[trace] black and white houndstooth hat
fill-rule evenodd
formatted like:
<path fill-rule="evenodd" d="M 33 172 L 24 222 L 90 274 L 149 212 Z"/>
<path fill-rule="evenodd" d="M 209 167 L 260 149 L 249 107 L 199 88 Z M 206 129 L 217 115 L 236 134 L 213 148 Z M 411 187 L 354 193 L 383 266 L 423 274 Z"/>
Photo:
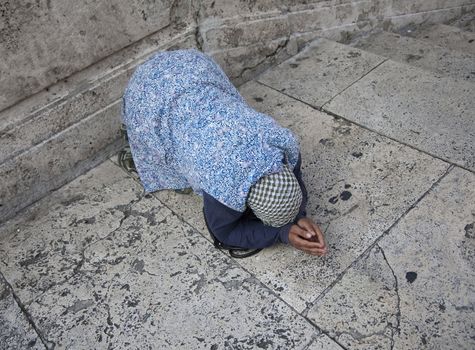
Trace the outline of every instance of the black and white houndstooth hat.
<path fill-rule="evenodd" d="M 286 164 L 281 172 L 264 176 L 254 185 L 250 189 L 247 201 L 249 208 L 253 210 L 254 214 L 267 225 L 275 227 L 280 227 L 285 225 L 294 220 L 298 213 L 302 202 L 302 192 L 297 179 L 291 169 Z"/>

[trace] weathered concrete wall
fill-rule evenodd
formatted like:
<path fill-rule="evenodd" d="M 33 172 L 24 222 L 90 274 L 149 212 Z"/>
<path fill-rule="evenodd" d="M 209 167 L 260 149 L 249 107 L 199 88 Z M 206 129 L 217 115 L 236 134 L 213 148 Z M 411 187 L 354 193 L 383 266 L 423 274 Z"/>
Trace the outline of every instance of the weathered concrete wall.
<path fill-rule="evenodd" d="M 106 1 L 94 0 L 86 2 L 74 0 L 13 0 L 0 2 L 0 14 L 2 21 L 0 27 L 0 84 L 2 91 L 0 98 L 0 110 L 80 70 L 134 42 L 170 24 L 170 15 L 172 0 L 114 0 Z"/>
<path fill-rule="evenodd" d="M 99 163 L 119 148 L 120 99 L 128 79 L 136 67 L 156 51 L 195 47 L 212 55 L 223 68 L 235 84 L 239 85 L 268 68 L 297 53 L 309 41 L 318 36 L 344 41 L 358 33 L 376 28 L 395 29 L 406 25 L 424 22 L 443 22 L 460 16 L 464 10 L 475 8 L 475 0 L 358 0 L 265 0 L 261 1 L 211 0 L 116 0 L 105 2 L 91 0 L 86 4 L 72 1 L 30 0 L 0 2 L 0 108 L 10 106 L 0 112 L 0 220 L 13 216 L 19 210 Z"/>
<path fill-rule="evenodd" d="M 245 50 L 230 50 L 237 47 L 249 47 L 250 64 L 254 55 L 269 56 L 274 50 L 282 48 L 283 38 L 291 39 L 291 35 L 309 38 L 330 29 L 345 32 L 344 27 L 352 31 L 352 24 L 359 30 L 380 25 L 388 27 L 425 19 L 432 16 L 434 20 L 440 21 L 453 15 L 465 5 L 473 5 L 473 0 L 273 0 L 252 1 L 220 0 L 133 0 L 129 1 L 121 0 L 104 1 L 94 0 L 86 2 L 67 0 L 19 0 L 0 2 L 0 87 L 0 111 L 31 95 L 151 34 L 177 22 L 196 25 L 202 38 L 204 51 L 214 53 L 223 65 L 228 65 L 232 76 L 239 81 L 242 77 L 234 72 L 241 70 L 233 64 L 239 59 L 246 66 L 247 60 L 242 61 Z M 217 54 L 227 50 L 229 54 Z"/>

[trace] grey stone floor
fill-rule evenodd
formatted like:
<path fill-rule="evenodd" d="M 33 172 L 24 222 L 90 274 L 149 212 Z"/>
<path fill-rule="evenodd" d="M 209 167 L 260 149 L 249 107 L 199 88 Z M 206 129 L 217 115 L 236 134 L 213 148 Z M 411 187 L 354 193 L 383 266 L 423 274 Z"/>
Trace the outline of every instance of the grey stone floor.
<path fill-rule="evenodd" d="M 274 246 L 249 259 L 235 260 L 212 246 L 201 215 L 201 199 L 194 195 L 181 195 L 167 191 L 145 194 L 139 182 L 117 166 L 112 158 L 34 205 L 0 227 L 0 349 L 304 349 L 475 349 L 475 116 L 474 83 L 453 73 L 400 62 L 395 58 L 320 39 L 296 56 L 240 87 L 241 93 L 256 110 L 269 114 L 298 135 L 302 149 L 304 179 L 309 190 L 308 212 L 324 229 L 331 252 L 324 258 L 308 256 L 284 245 Z M 470 52 L 452 53 L 467 60 Z M 438 55 L 442 48 L 433 47 Z"/>

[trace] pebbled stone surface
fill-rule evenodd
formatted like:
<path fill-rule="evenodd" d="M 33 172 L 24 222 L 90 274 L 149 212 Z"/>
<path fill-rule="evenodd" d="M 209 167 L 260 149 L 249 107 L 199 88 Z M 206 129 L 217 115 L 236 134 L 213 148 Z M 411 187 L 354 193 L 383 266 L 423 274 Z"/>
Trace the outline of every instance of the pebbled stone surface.
<path fill-rule="evenodd" d="M 121 221 L 128 213 L 129 204 L 139 199 L 142 195 L 143 189 L 124 172 L 108 161 L 80 177 L 34 206 L 44 208 L 31 215 L 27 212 L 1 226 L 0 243 L 0 270 L 12 286 L 24 304 L 30 303 L 33 299 L 53 286 L 69 278 L 84 262 L 82 254 L 85 248 L 93 242 L 106 236 L 119 227 Z"/>
<path fill-rule="evenodd" d="M 184 223 L 152 196 L 141 200 L 132 206 L 129 215 L 116 230 L 86 248 L 84 252 L 84 263 L 70 279 L 51 288 L 27 307 L 39 327 L 58 348 L 92 349 L 106 347 L 140 349 L 148 348 L 173 349 L 252 349 L 257 348 L 280 349 L 303 349 L 318 332 L 314 327 L 280 300 L 257 280 L 224 255 L 217 251 L 196 231 Z"/>
<path fill-rule="evenodd" d="M 0 348 L 4 350 L 23 349 L 46 349 L 45 347 L 36 333 L 29 323 L 26 317 L 16 302 L 10 289 L 0 273 Z"/>
<path fill-rule="evenodd" d="M 324 39 L 317 39 L 301 52 L 290 59 L 264 73 L 257 80 L 288 95 L 317 107 L 321 107 L 335 96 L 373 69 L 385 60 L 385 58 L 354 48 Z"/>
<path fill-rule="evenodd" d="M 391 61 L 387 61 L 361 79 L 356 83 L 344 91 L 323 107 L 324 109 L 409 145 L 461 166 L 475 170 L 475 125 L 473 121 L 475 114 L 475 99 L 473 99 L 473 83 L 448 77 L 441 77 L 411 66 Z"/>
<path fill-rule="evenodd" d="M 353 266 L 343 278 L 322 298 L 317 301 L 308 313 L 308 317 L 347 348 L 356 349 L 472 349 L 475 345 L 475 234 L 473 228 L 475 220 L 475 208 L 473 200 L 475 193 L 475 174 L 455 167 L 450 173 L 367 254 Z"/>

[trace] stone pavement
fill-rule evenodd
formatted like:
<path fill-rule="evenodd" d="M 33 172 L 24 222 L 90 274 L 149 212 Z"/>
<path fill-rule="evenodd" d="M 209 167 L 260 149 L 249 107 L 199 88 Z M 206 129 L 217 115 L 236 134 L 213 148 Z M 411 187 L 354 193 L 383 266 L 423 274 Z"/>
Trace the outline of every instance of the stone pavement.
<path fill-rule="evenodd" d="M 276 245 L 248 259 L 235 260 L 212 246 L 201 215 L 201 199 L 194 195 L 182 195 L 167 191 L 145 194 L 138 181 L 120 169 L 113 158 L 48 196 L 0 227 L 0 349 L 308 349 L 475 349 L 475 119 L 473 34 L 442 25 L 404 33 L 375 33 L 348 46 L 323 39 L 316 40 L 301 53 L 242 86 L 240 92 L 255 109 L 268 114 L 301 138 L 304 177 L 309 191 L 308 212 L 324 229 L 331 252 L 325 258 L 310 257 L 288 246 Z"/>

